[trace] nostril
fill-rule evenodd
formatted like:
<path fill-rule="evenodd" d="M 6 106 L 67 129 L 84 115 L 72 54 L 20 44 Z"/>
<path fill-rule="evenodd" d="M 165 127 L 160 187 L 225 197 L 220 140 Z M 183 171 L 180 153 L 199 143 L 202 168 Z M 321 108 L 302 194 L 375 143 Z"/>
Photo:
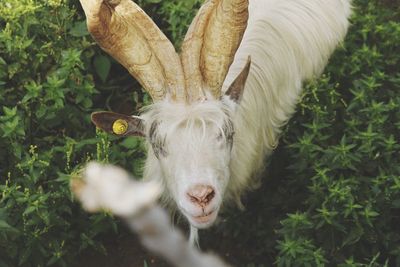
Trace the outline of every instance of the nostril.
<path fill-rule="evenodd" d="M 187 192 L 187 194 L 191 202 L 195 203 L 195 204 L 203 206 L 209 204 L 207 203 L 211 202 L 215 195 L 215 191 L 211 186 L 205 185 L 197 185 L 193 187 Z"/>
<path fill-rule="evenodd" d="M 190 195 L 190 193 L 188 193 L 188 195 L 190 199 L 190 201 L 194 203 L 198 203 L 201 202 L 201 199 L 199 199 L 194 196 Z"/>
<path fill-rule="evenodd" d="M 207 203 L 211 201 L 214 197 L 215 195 L 215 191 L 213 190 L 209 192 L 204 199 L 206 202 Z"/>

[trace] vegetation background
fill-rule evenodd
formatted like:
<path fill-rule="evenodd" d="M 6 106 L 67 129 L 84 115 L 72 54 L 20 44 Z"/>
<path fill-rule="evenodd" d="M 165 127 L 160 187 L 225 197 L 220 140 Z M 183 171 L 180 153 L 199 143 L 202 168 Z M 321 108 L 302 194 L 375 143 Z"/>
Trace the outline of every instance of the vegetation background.
<path fill-rule="evenodd" d="M 297 113 L 286 127 L 279 147 L 270 160 L 261 188 L 244 198 L 245 212 L 233 207 L 226 208 L 219 225 L 201 233 L 201 246 L 214 251 L 236 266 L 400 266 L 400 14 L 399 1 L 355 0 L 351 28 L 344 44 L 334 55 L 323 76 L 306 85 Z M 90 113 L 100 109 L 132 114 L 148 103 L 149 98 L 123 68 L 99 49 L 87 32 L 84 16 L 78 0 L 1 0 L 0 8 L 0 266 L 106 266 L 113 258 L 116 266 L 165 266 L 140 250 L 131 236 L 120 222 L 107 214 L 87 215 L 73 199 L 69 189 L 69 178 L 88 161 L 93 159 L 115 163 L 140 176 L 144 156 L 143 141 L 137 138 L 117 139 L 97 132 L 90 122 Z M 138 2 L 178 47 L 190 22 L 202 0 L 139 0 Z M 92 259 L 103 259 L 95 264 Z"/>

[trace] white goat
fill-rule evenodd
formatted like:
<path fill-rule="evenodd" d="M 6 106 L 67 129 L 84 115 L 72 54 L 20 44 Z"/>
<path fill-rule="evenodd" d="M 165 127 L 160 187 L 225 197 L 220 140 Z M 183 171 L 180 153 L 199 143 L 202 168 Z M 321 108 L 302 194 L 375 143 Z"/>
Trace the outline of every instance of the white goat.
<path fill-rule="evenodd" d="M 224 199 L 239 200 L 242 192 L 256 184 L 255 178 L 262 169 L 265 157 L 276 147 L 281 129 L 295 110 L 303 82 L 321 73 L 331 54 L 346 34 L 350 12 L 350 0 L 212 0 L 205 2 L 189 29 L 179 57 L 172 45 L 151 20 L 137 5 L 129 0 L 81 0 L 88 19 L 89 30 L 101 47 L 123 64 L 151 95 L 155 103 L 148 107 L 139 118 L 108 112 L 100 112 L 92 114 L 92 120 L 99 128 L 121 136 L 138 135 L 147 137 L 149 147 L 144 177 L 148 179 L 155 179 L 164 183 L 166 195 L 175 201 L 179 209 L 188 219 L 195 235 L 196 229 L 208 227 L 214 222 Z"/>

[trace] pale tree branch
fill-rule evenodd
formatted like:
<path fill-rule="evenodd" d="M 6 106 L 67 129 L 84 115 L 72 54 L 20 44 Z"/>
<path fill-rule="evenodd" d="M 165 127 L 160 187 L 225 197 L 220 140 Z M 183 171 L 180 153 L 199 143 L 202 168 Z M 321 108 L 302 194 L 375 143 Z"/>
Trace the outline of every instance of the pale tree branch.
<path fill-rule="evenodd" d="M 81 203 L 84 209 L 91 212 L 106 210 L 122 218 L 132 230 L 139 235 L 143 245 L 149 250 L 161 256 L 173 265 L 179 267 L 229 267 L 220 258 L 214 255 L 201 252 L 194 246 L 190 245 L 181 232 L 172 227 L 167 212 L 155 203 L 161 194 L 161 186 L 156 183 L 150 182 L 140 182 L 133 180 L 127 172 L 120 168 L 110 165 L 104 165 L 92 162 L 87 165 L 83 172 L 81 177 L 72 180 L 71 185 L 72 190 Z"/>

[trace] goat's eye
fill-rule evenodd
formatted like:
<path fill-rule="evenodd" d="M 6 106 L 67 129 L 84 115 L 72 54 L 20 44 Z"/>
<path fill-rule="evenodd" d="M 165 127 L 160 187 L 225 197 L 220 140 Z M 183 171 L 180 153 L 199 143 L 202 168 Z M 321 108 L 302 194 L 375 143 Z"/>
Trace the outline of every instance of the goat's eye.
<path fill-rule="evenodd" d="M 227 134 L 226 138 L 227 142 L 231 147 L 233 143 L 233 141 L 234 131 L 230 131 L 232 132 L 229 132 L 229 134 Z"/>
<path fill-rule="evenodd" d="M 221 132 L 219 132 L 217 136 L 217 141 L 222 141 L 223 139 L 223 133 Z"/>
<path fill-rule="evenodd" d="M 165 148 L 165 145 L 166 141 L 164 136 L 164 138 L 159 135 L 155 134 L 154 134 L 150 136 L 150 142 L 155 155 L 159 160 L 160 158 L 160 156 L 166 157 L 167 156 L 167 152 Z"/>
<path fill-rule="evenodd" d="M 229 120 L 225 125 L 223 125 L 222 131 L 219 132 L 217 136 L 217 138 L 218 142 L 224 141 L 224 143 L 231 147 L 232 147 L 233 142 L 234 130 L 232 121 Z"/>
<path fill-rule="evenodd" d="M 160 123 L 156 121 L 154 122 L 153 122 L 150 128 L 149 137 L 150 140 L 149 140 L 152 146 L 155 155 L 159 160 L 160 156 L 160 155 L 164 157 L 168 156 L 167 155 L 167 153 L 165 149 L 165 137 L 163 138 L 159 135 L 157 129 L 159 124 Z"/>
<path fill-rule="evenodd" d="M 151 142 L 152 148 L 156 157 L 159 159 L 160 159 L 160 156 L 166 157 L 168 155 L 165 149 L 164 143 L 165 145 L 165 138 L 162 142 L 161 140 L 163 139 L 156 139 L 155 142 Z"/>
<path fill-rule="evenodd" d="M 217 141 L 220 142 L 224 141 L 224 143 L 228 144 L 226 145 L 232 146 L 234 133 L 233 131 L 228 131 L 230 132 L 224 133 L 220 132 L 217 136 Z"/>

